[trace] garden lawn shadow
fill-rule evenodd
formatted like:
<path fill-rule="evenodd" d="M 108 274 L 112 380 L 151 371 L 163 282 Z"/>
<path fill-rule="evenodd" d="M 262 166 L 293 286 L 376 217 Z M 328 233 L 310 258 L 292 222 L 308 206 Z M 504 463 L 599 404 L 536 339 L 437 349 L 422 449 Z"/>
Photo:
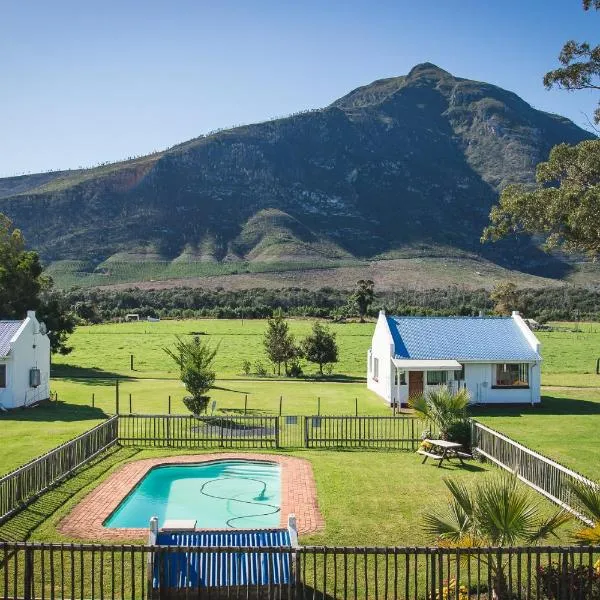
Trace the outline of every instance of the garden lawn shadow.
<path fill-rule="evenodd" d="M 546 395 L 541 397 L 541 404 L 532 407 L 531 405 L 494 405 L 480 406 L 469 408 L 470 415 L 474 417 L 496 416 L 501 417 L 519 417 L 533 415 L 595 415 L 600 414 L 600 397 L 598 402 L 579 398 L 571 398 L 548 396 Z"/>
<path fill-rule="evenodd" d="M 92 379 L 94 385 L 102 385 L 103 380 L 105 385 L 114 385 L 114 379 L 124 380 L 137 378 L 135 375 L 126 375 L 114 372 L 107 371 L 96 367 L 82 367 L 77 365 L 67 364 L 52 364 L 51 369 L 51 377 L 81 380 L 84 384 L 86 379 Z"/>
<path fill-rule="evenodd" d="M 71 404 L 58 400 L 60 401 L 46 401 L 30 407 L 13 409 L 5 413 L 0 413 L 0 423 L 3 421 L 25 421 L 45 423 L 57 421 L 66 422 L 74 422 L 78 421 L 107 419 L 110 415 L 107 414 L 100 408 L 79 404 Z"/>

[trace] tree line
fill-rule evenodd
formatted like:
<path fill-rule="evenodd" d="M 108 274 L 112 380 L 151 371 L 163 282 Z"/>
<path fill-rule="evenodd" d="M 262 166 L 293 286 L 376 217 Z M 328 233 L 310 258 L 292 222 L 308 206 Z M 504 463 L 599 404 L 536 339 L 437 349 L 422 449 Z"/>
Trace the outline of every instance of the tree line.
<path fill-rule="evenodd" d="M 553 320 L 600 320 L 600 289 L 596 289 L 567 285 L 550 288 L 518 288 L 510 282 L 503 282 L 492 290 L 480 289 L 468 289 L 458 286 L 423 290 L 403 288 L 391 291 L 372 290 L 372 296 L 357 301 L 357 290 L 351 291 L 324 287 L 318 290 L 294 288 L 272 289 L 259 288 L 239 291 L 182 287 L 160 290 L 129 289 L 119 290 L 80 289 L 69 292 L 63 298 L 82 322 L 95 323 L 121 320 L 129 313 L 138 313 L 140 317 L 177 318 L 271 318 L 279 311 L 288 316 L 326 318 L 336 321 L 352 318 L 375 317 L 382 308 L 389 313 L 406 315 L 477 316 L 482 311 L 486 314 L 507 314 L 512 310 L 518 310 L 524 315 L 542 322 Z"/>

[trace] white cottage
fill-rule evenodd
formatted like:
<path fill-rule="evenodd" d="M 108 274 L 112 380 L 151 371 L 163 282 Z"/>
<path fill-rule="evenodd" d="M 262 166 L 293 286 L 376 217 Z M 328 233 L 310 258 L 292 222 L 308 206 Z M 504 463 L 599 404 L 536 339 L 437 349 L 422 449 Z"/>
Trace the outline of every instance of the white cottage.
<path fill-rule="evenodd" d="M 540 402 L 540 344 L 517 311 L 510 317 L 416 317 L 388 316 L 382 311 L 379 315 L 368 356 L 367 386 L 390 404 L 405 405 L 410 397 L 421 394 L 430 388 L 445 385 L 455 390 L 465 388 L 469 391 L 472 403 L 490 404 L 515 403 L 535 404 Z"/>
<path fill-rule="evenodd" d="M 28 406 L 49 398 L 50 354 L 50 342 L 44 325 L 37 320 L 34 311 L 28 311 L 25 320 L 0 320 L 0 410 Z"/>

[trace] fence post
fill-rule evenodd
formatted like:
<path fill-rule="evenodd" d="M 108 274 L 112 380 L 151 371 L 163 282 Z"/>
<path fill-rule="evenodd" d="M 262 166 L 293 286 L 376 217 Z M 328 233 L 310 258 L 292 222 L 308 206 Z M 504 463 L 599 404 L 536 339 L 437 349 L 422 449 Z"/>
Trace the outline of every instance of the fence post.
<path fill-rule="evenodd" d="M 92 408 L 96 407 L 95 406 L 95 395 L 96 394 L 92 393 Z"/>
<path fill-rule="evenodd" d="M 134 356 L 132 353 L 130 356 L 130 370 L 134 371 Z"/>
<path fill-rule="evenodd" d="M 431 580 L 430 578 L 431 592 L 431 598 L 437 598 L 437 588 L 436 565 L 436 556 L 435 552 L 430 553 L 431 561 L 430 568 L 430 572 Z M 459 585 L 457 582 L 457 588 Z"/>
<path fill-rule="evenodd" d="M 248 396 L 249 395 L 245 394 L 244 407 L 244 415 L 248 414 L 247 413 L 247 408 Z"/>
<path fill-rule="evenodd" d="M 129 413 L 132 414 L 132 395 L 133 394 L 129 393 Z"/>
<path fill-rule="evenodd" d="M 359 398 L 355 397 L 355 416 L 358 416 L 358 399 Z"/>
<path fill-rule="evenodd" d="M 320 397 L 318 397 L 317 408 L 317 415 L 320 416 L 320 407 L 321 403 L 320 401 Z"/>
<path fill-rule="evenodd" d="M 304 419 L 304 447 L 307 448 L 309 447 L 308 423 L 309 418 L 310 417 L 305 416 Z"/>
<path fill-rule="evenodd" d="M 280 417 L 276 415 L 275 420 L 275 447 L 279 449 L 279 433 Z"/>
<path fill-rule="evenodd" d="M 283 415 L 282 414 L 282 395 L 280 395 L 279 404 L 279 416 Z"/>
<path fill-rule="evenodd" d="M 119 414 L 119 381 L 117 378 L 116 382 L 115 393 L 115 400 L 116 410 L 116 414 Z"/>
<path fill-rule="evenodd" d="M 33 548 L 28 545 L 25 549 L 24 581 L 24 600 L 31 600 L 32 598 L 33 579 L 34 563 Z M 16 589 L 15 592 L 16 595 Z"/>
<path fill-rule="evenodd" d="M 170 416 L 171 412 L 171 395 L 169 395 L 168 398 L 168 413 Z"/>

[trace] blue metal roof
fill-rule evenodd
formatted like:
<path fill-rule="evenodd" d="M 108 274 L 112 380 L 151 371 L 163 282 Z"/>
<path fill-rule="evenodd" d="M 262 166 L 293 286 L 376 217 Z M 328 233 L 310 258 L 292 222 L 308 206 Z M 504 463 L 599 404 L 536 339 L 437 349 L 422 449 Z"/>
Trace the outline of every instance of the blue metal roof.
<path fill-rule="evenodd" d="M 14 335 L 23 324 L 23 320 L 0 320 L 0 357 L 5 357 L 10 350 L 10 341 Z"/>
<path fill-rule="evenodd" d="M 540 360 L 540 356 L 530 345 L 514 319 L 507 317 L 414 317 L 388 316 L 387 320 L 395 346 L 395 357 L 422 360 L 449 359 L 469 361 L 531 361 Z"/>
<path fill-rule="evenodd" d="M 153 583 L 155 588 L 188 588 L 251 585 L 287 584 L 292 581 L 291 568 L 291 552 L 213 552 L 210 548 L 242 547 L 251 549 L 259 547 L 273 547 L 291 548 L 288 530 L 281 530 L 247 530 L 172 532 L 159 532 L 156 544 L 162 546 L 173 546 L 194 547 L 193 551 L 177 550 L 169 551 L 163 555 L 165 561 L 162 566 L 158 557 L 154 566 Z M 198 548 L 207 548 L 199 552 Z"/>

